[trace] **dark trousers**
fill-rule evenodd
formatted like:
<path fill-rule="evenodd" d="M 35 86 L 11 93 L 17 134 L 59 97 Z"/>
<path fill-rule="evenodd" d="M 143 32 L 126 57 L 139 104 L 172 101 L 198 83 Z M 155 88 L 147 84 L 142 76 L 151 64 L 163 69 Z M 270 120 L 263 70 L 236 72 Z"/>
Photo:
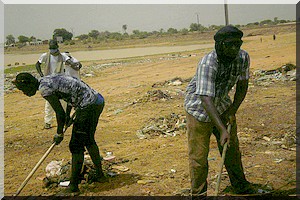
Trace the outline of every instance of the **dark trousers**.
<path fill-rule="evenodd" d="M 205 193 L 207 189 L 208 162 L 207 158 L 208 158 L 210 138 L 212 132 L 216 137 L 220 154 L 223 152 L 223 148 L 220 144 L 220 134 L 219 132 L 212 122 L 201 122 L 191 115 L 186 112 L 187 120 L 187 127 L 189 154 L 189 168 L 190 172 L 191 184 L 192 195 L 196 196 Z M 241 160 L 241 154 L 239 148 L 239 143 L 237 135 L 237 127 L 236 123 L 233 123 L 231 131 L 230 136 L 230 145 L 227 149 L 226 155 L 224 163 L 230 179 L 231 184 L 234 188 L 238 188 L 247 183 L 244 173 Z"/>
<path fill-rule="evenodd" d="M 101 164 L 101 160 L 99 150 L 94 137 L 99 118 L 103 110 L 104 106 L 104 102 L 100 104 L 94 104 L 87 107 L 83 109 L 76 110 L 76 117 L 73 126 L 71 139 L 69 145 L 70 150 L 72 154 L 72 171 L 70 181 L 70 187 L 72 191 L 78 191 L 78 185 L 80 182 L 79 177 L 84 159 L 84 152 L 86 147 L 96 168 L 96 172 L 98 177 L 103 176 L 103 173 Z"/>
<path fill-rule="evenodd" d="M 104 107 L 104 103 L 102 104 L 97 105 L 95 104 L 91 105 L 86 108 L 82 109 L 78 109 L 76 112 L 76 117 L 73 126 L 71 139 L 69 145 L 69 146 L 71 153 L 78 153 L 83 152 L 85 151 L 84 147 L 96 144 L 94 137 L 94 136 L 98 122 L 100 115 L 101 114 Z"/>

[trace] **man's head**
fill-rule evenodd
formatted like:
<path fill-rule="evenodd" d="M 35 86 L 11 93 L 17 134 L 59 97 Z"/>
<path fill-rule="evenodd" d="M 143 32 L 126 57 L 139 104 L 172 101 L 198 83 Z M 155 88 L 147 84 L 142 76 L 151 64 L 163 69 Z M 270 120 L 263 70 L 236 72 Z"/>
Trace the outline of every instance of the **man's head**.
<path fill-rule="evenodd" d="M 59 46 L 56 40 L 50 40 L 49 43 L 49 49 L 51 54 L 55 56 L 56 55 L 58 55 L 59 51 Z"/>
<path fill-rule="evenodd" d="M 241 39 L 243 35 L 243 32 L 237 28 L 231 25 L 229 25 L 220 29 L 214 36 L 215 43 L 215 47 L 218 57 L 221 60 L 226 62 L 230 62 L 235 59 L 239 52 L 241 46 L 243 42 Z"/>
<path fill-rule="evenodd" d="M 17 75 L 15 80 L 12 81 L 13 84 L 26 95 L 28 96 L 32 96 L 35 95 L 39 85 L 38 81 L 35 77 L 28 73 L 21 73 Z"/>

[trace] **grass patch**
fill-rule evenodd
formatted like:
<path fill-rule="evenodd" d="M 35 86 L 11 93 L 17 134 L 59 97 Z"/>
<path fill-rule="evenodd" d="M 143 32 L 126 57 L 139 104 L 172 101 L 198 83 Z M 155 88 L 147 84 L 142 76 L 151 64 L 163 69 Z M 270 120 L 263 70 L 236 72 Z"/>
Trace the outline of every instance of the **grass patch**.
<path fill-rule="evenodd" d="M 4 73 L 7 74 L 12 74 L 20 72 L 27 72 L 31 71 L 36 70 L 35 65 L 26 65 L 24 66 L 12 67 L 4 70 Z"/>

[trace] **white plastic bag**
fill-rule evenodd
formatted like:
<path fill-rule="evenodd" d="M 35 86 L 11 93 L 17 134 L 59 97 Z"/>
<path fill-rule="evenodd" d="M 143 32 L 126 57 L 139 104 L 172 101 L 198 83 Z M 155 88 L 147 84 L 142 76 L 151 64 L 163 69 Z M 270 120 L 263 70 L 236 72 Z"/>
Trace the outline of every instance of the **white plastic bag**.
<path fill-rule="evenodd" d="M 46 167 L 46 177 L 50 178 L 54 178 L 60 176 L 61 174 L 62 161 L 51 161 Z"/>

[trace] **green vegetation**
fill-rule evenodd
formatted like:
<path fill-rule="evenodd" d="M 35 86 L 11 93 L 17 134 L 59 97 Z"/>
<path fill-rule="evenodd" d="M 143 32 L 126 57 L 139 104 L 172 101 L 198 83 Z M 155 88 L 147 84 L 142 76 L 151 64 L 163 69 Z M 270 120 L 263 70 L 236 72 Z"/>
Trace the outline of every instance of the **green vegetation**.
<path fill-rule="evenodd" d="M 22 71 L 22 72 L 26 72 L 34 70 L 36 70 L 35 65 L 28 65 L 24 66 L 12 67 L 4 70 L 4 73 L 7 74 L 12 74 Z"/>
<path fill-rule="evenodd" d="M 72 40 L 78 40 L 85 44 L 90 43 L 97 44 L 101 42 L 107 42 L 108 40 L 112 40 L 119 41 L 127 39 L 144 39 L 150 37 L 161 37 L 165 35 L 176 35 L 178 34 L 183 35 L 187 35 L 188 33 L 197 32 L 213 31 L 221 28 L 224 25 L 210 25 L 208 28 L 198 23 L 191 23 L 189 28 L 184 28 L 180 30 L 171 27 L 166 30 L 162 29 L 156 31 L 146 32 L 148 31 L 133 30 L 131 34 L 127 33 L 128 25 L 125 24 L 120 27 L 124 33 L 118 32 L 112 32 L 106 31 L 92 30 L 88 33 L 77 36 L 74 39 L 72 33 L 63 28 L 55 29 L 53 33 L 53 40 L 60 36 L 66 44 L 74 45 L 74 41 Z M 275 17 L 274 20 L 266 19 L 268 20 L 263 20 L 259 22 L 249 23 L 246 25 L 234 25 L 240 28 L 250 28 L 263 26 L 270 25 L 270 26 L 275 25 L 291 22 L 290 20 L 279 20 L 278 17 Z M 28 37 L 21 35 L 18 38 L 18 43 L 24 44 L 26 42 L 31 42 L 35 38 L 34 36 Z M 6 45 L 10 46 L 16 43 L 14 36 L 10 34 L 10 35 L 6 36 Z M 67 41 L 73 41 L 73 42 L 65 42 Z"/>

